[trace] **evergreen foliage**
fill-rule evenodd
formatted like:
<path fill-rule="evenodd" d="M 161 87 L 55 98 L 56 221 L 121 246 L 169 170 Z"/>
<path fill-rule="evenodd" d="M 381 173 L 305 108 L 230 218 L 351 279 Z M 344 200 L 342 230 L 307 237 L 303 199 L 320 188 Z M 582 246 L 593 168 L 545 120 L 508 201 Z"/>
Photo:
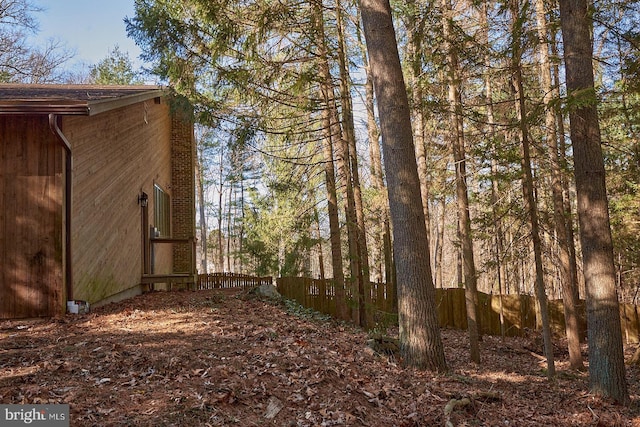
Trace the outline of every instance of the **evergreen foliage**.
<path fill-rule="evenodd" d="M 106 57 L 97 64 L 91 67 L 90 72 L 90 80 L 92 84 L 109 85 L 131 85 L 142 84 L 143 82 L 139 72 L 135 70 L 127 52 L 122 52 L 117 44 L 108 54 Z"/>
<path fill-rule="evenodd" d="M 590 12 L 593 28 L 596 86 L 566 93 L 558 6 L 544 2 L 545 31 L 540 33 L 534 2 L 480 1 L 456 3 L 447 16 L 442 2 L 416 0 L 392 3 L 399 50 L 411 105 L 414 133 L 424 145 L 430 254 L 434 279 L 439 286 L 463 285 L 461 244 L 456 211 L 455 165 L 450 147 L 455 134 L 449 119 L 453 111 L 461 116 L 474 257 L 479 291 L 533 294 L 533 272 L 531 208 L 538 211 L 545 288 L 551 299 L 562 298 L 565 291 L 559 275 L 560 243 L 556 232 L 559 187 L 563 204 L 574 276 L 581 270 L 581 251 L 576 252 L 575 191 L 568 113 L 579 108 L 597 105 L 600 112 L 618 286 L 625 301 L 637 300 L 640 277 L 639 215 L 640 159 L 640 49 L 638 1 L 595 2 Z M 216 149 L 200 157 L 211 181 L 216 183 L 217 226 L 218 239 L 210 239 L 222 255 L 222 241 L 243 267 L 261 274 L 326 274 L 316 258 L 329 250 L 330 237 L 341 232 L 344 258 L 338 267 L 347 270 L 357 251 L 348 251 L 355 241 L 346 237 L 351 221 L 344 208 L 348 203 L 346 184 L 329 163 L 345 157 L 337 142 L 349 133 L 349 99 L 354 103 L 357 145 L 370 264 L 377 277 L 393 277 L 394 269 L 381 235 L 388 229 L 386 175 L 376 170 L 375 147 L 378 137 L 375 120 L 365 122 L 362 104 L 374 103 L 371 89 L 359 86 L 367 80 L 368 58 L 364 56 L 358 10 L 352 2 L 311 1 L 135 0 L 135 16 L 126 20 L 129 35 L 140 45 L 155 74 L 194 104 L 198 121 L 216 136 Z M 529 135 L 533 206 L 526 206 L 520 181 L 521 161 L 519 132 L 525 127 Z M 337 181 L 338 230 L 329 229 L 327 185 L 331 185 L 323 175 Z M 447 44 L 457 52 L 458 102 L 447 98 L 447 72 L 452 66 Z M 551 82 L 542 81 L 540 49 L 547 49 Z M 260 181 L 249 179 L 244 163 L 259 164 Z M 513 89 L 513 72 L 521 74 L 522 90 Z M 551 190 L 557 173 L 559 167 L 561 186 Z M 342 52 L 346 53 L 346 74 L 339 59 Z M 584 298 L 584 281 L 581 277 L 579 293 Z M 522 115 L 513 107 L 520 98 Z M 557 161 L 550 159 L 550 149 L 557 153 Z M 449 33 L 445 35 L 442 23 L 447 21 Z M 325 255 L 323 263 L 329 266 L 331 257 Z M 314 207 L 322 213 L 316 220 Z"/>

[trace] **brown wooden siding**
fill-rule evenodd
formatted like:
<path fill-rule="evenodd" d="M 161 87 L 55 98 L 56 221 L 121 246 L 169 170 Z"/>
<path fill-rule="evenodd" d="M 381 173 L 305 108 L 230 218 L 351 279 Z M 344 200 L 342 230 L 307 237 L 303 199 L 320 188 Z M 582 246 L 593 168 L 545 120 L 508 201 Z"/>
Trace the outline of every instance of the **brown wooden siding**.
<path fill-rule="evenodd" d="M 142 271 L 142 228 L 141 208 L 138 203 L 138 196 L 143 191 L 149 195 L 149 221 L 153 226 L 153 184 L 158 183 L 170 193 L 171 174 L 170 117 L 167 105 L 148 101 L 91 117 L 66 117 L 63 122 L 62 130 L 72 145 L 73 165 L 72 229 L 74 282 L 74 298 L 94 303 L 122 292 L 138 288 Z M 158 247 L 155 251 L 155 273 L 168 273 L 172 271 L 171 249 Z"/>
<path fill-rule="evenodd" d="M 58 315 L 64 310 L 63 255 L 63 221 L 63 149 L 49 128 L 47 116 L 0 116 L 0 318 L 15 318 Z"/>

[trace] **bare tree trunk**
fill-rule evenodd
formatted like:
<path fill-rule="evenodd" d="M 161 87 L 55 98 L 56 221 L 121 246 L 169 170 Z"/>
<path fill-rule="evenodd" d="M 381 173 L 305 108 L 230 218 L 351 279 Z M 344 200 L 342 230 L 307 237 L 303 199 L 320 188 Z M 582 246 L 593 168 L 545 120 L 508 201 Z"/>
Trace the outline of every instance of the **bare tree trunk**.
<path fill-rule="evenodd" d="M 197 160 L 195 163 L 195 171 L 197 186 L 197 195 L 199 202 L 199 212 L 200 234 L 200 243 L 201 253 L 200 264 L 201 274 L 207 274 L 207 251 L 208 247 L 207 242 L 207 238 L 208 230 L 206 216 L 206 207 L 204 197 L 203 157 L 201 151 L 199 149 Z"/>
<path fill-rule="evenodd" d="M 563 197 L 562 180 L 562 174 L 558 150 L 556 127 L 556 114 L 553 107 L 553 93 L 549 55 L 548 33 L 545 12 L 544 0 L 535 0 L 539 45 L 542 90 L 545 109 L 545 119 L 546 137 L 551 163 L 552 193 L 555 229 L 557 237 L 559 254 L 559 270 L 563 301 L 567 340 L 568 344 L 570 367 L 574 369 L 584 369 L 580 345 L 580 335 L 577 311 L 577 303 L 575 299 L 577 283 L 573 281 L 574 277 L 571 272 L 570 253 L 567 229 L 567 222 Z"/>
<path fill-rule="evenodd" d="M 367 242 L 367 237 L 361 186 L 360 182 L 356 147 L 355 132 L 352 132 L 348 138 L 350 163 L 351 165 L 356 218 L 359 255 L 361 271 L 360 278 L 360 293 L 363 297 L 362 304 L 363 309 L 360 314 L 361 325 L 366 329 L 370 329 L 374 327 L 374 308 L 372 304 L 370 268 L 369 261 L 369 252 Z M 353 116 L 351 113 L 350 118 L 351 124 L 346 127 L 353 127 Z"/>
<path fill-rule="evenodd" d="M 445 197 L 440 197 L 440 221 L 437 233 L 437 238 L 435 252 L 435 263 L 436 287 L 443 288 L 444 275 L 443 260 L 443 254 L 445 230 L 446 210 L 446 201 Z"/>
<path fill-rule="evenodd" d="M 315 228 L 318 250 L 318 257 L 320 278 L 324 283 L 325 278 L 324 261 L 324 256 L 322 244 L 322 239 L 320 226 L 319 215 L 317 207 L 318 206 L 314 206 L 314 217 L 316 225 L 316 230 Z M 316 197 L 314 190 L 314 198 Z"/>
<path fill-rule="evenodd" d="M 219 272 L 224 272 L 224 261 L 223 238 L 222 226 L 223 218 L 223 200 L 224 178 L 224 149 L 225 148 L 221 147 L 220 156 L 219 183 L 218 194 L 219 192 L 218 205 L 218 263 L 217 267 Z"/>
<path fill-rule="evenodd" d="M 498 208 L 498 197 L 499 191 L 497 179 L 495 177 L 498 171 L 497 162 L 492 158 L 491 165 L 491 170 L 492 174 L 491 185 L 492 221 L 495 234 L 494 238 L 495 246 L 493 253 L 493 257 L 495 261 L 496 275 L 498 286 L 500 305 L 500 313 L 499 313 L 501 329 L 501 337 L 505 339 L 505 328 L 503 304 L 503 296 L 506 292 L 504 284 L 506 276 L 504 273 L 505 267 L 502 261 L 503 252 L 504 233 L 502 227 L 502 222 L 499 217 Z M 488 96 L 488 110 L 492 110 L 491 105 L 492 101 L 490 96 Z M 493 113 L 489 113 L 490 127 L 493 122 Z"/>
<path fill-rule="evenodd" d="M 244 210 L 244 174 L 242 174 L 240 183 L 241 187 L 240 198 L 240 215 L 241 219 L 240 224 L 240 228 L 238 232 L 238 250 L 236 259 L 238 260 L 238 273 L 244 274 L 243 257 L 243 248 L 244 238 L 243 240 L 245 219 Z"/>
<path fill-rule="evenodd" d="M 387 177 L 391 218 L 393 222 L 394 250 L 397 261 L 396 269 L 398 288 L 398 310 L 400 330 L 400 350 L 405 364 L 416 368 L 446 371 L 447 367 L 439 327 L 428 251 L 426 230 L 412 136 L 411 120 L 406 89 L 399 57 L 389 0 L 359 0 L 360 7 L 371 68 L 378 105 L 385 169 Z"/>
<path fill-rule="evenodd" d="M 410 71 L 408 84 L 411 89 L 409 96 L 413 127 L 414 144 L 416 149 L 416 155 L 421 194 L 429 244 L 430 247 L 431 238 L 431 234 L 429 204 L 429 184 L 427 157 L 424 123 L 423 94 L 419 81 L 419 77 L 422 71 L 422 34 L 424 30 L 415 0 L 409 0 L 407 3 L 407 53 Z"/>
<path fill-rule="evenodd" d="M 479 326 L 477 310 L 477 277 L 475 265 L 469 208 L 468 190 L 466 176 L 466 162 L 464 129 L 460 91 L 460 83 L 457 54 L 453 45 L 450 41 L 453 37 L 451 25 L 451 5 L 450 0 L 442 0 L 443 16 L 443 32 L 448 63 L 447 78 L 449 104 L 452 111 L 450 116 L 452 132 L 451 136 L 456 175 L 456 192 L 464 274 L 465 295 L 470 349 L 470 359 L 476 363 L 480 363 L 479 334 Z"/>
<path fill-rule="evenodd" d="M 462 240 L 462 235 L 460 225 L 460 221 L 457 217 L 456 224 L 456 245 L 455 249 L 456 253 L 456 286 L 461 289 L 464 285 L 463 268 L 463 261 Z"/>
<path fill-rule="evenodd" d="M 232 220 L 231 216 L 232 206 L 232 198 L 235 193 L 234 188 L 234 184 L 232 181 L 229 191 L 229 195 L 227 205 L 227 218 L 226 229 L 227 233 L 226 250 L 226 256 L 227 272 L 233 272 L 231 264 L 231 251 L 232 229 L 231 224 Z"/>
<path fill-rule="evenodd" d="M 628 404 L 630 400 L 627 387 L 618 300 L 615 284 L 615 271 L 603 158 L 592 63 L 592 42 L 590 36 L 591 23 L 586 0 L 560 0 L 560 18 L 563 37 L 571 137 L 574 155 L 574 168 L 583 259 L 583 267 L 586 286 L 586 296 L 588 331 L 590 388 L 595 394 L 609 397 L 622 404 Z"/>
<path fill-rule="evenodd" d="M 517 118 L 519 126 L 519 135 L 521 146 L 522 185 L 525 208 L 529 216 L 534 254 L 535 270 L 535 292 L 540 309 L 545 356 L 547 360 L 547 375 L 551 380 L 555 375 L 555 367 L 547 299 L 545 288 L 541 243 L 537 208 L 534 196 L 533 179 L 530 154 L 528 126 L 526 122 L 526 109 L 521 70 L 521 48 L 519 43 L 521 27 L 517 24 L 522 19 L 519 15 L 520 9 L 518 0 L 511 0 L 513 25 L 512 50 L 512 82 L 516 98 L 515 105 Z"/>
<path fill-rule="evenodd" d="M 353 194 L 353 206 L 355 217 L 356 233 L 358 256 L 358 285 L 360 308 L 360 325 L 367 330 L 374 326 L 373 313 L 370 285 L 370 269 L 362 198 L 359 173 L 353 111 L 350 87 L 350 79 L 346 55 L 346 41 L 344 35 L 344 22 L 341 0 L 336 0 L 336 15 L 338 38 L 338 58 L 340 74 L 341 109 L 342 113 L 343 135 L 348 147 L 346 165 L 350 170 L 351 183 Z"/>
<path fill-rule="evenodd" d="M 366 328 L 366 317 L 364 313 L 364 286 L 358 236 L 358 229 L 349 150 L 349 145 L 342 128 L 336 101 L 335 91 L 334 87 L 328 87 L 328 102 L 327 107 L 330 111 L 331 127 L 331 135 L 336 157 L 337 174 L 344 192 L 345 210 L 350 267 L 350 282 L 349 286 L 355 296 L 358 304 L 357 321 L 359 325 Z M 329 71 L 328 55 L 322 59 L 327 62 L 326 69 L 328 82 L 332 81 Z"/>
<path fill-rule="evenodd" d="M 339 221 L 338 208 L 332 145 L 330 134 L 329 118 L 323 119 L 325 128 L 322 133 L 325 133 L 324 141 L 325 165 L 325 185 L 327 193 L 328 214 L 329 218 L 330 240 L 332 265 L 333 281 L 335 292 L 337 318 L 343 320 L 348 320 L 349 316 L 347 310 L 345 288 L 345 280 L 343 268 L 341 234 Z M 326 114 L 329 114 L 328 109 Z"/>
<path fill-rule="evenodd" d="M 331 111 L 329 106 L 333 98 L 333 89 L 330 85 L 331 79 L 327 59 L 326 40 L 324 34 L 322 7 L 318 1 L 313 1 L 313 15 L 314 23 L 319 35 L 319 43 L 318 64 L 321 77 L 320 91 L 323 102 L 322 118 L 323 126 L 323 143 L 325 178 L 325 184 L 327 195 L 332 261 L 333 283 L 335 292 L 337 319 L 348 320 L 345 290 L 345 281 L 342 262 L 342 248 L 338 209 L 333 152 L 332 123 Z"/>
<path fill-rule="evenodd" d="M 373 188 L 377 191 L 377 200 L 375 203 L 375 208 L 380 221 L 378 234 L 380 238 L 379 244 L 382 249 L 382 262 L 384 274 L 384 279 L 391 294 L 393 308 L 397 310 L 397 297 L 395 283 L 395 268 L 393 259 L 390 224 L 389 216 L 390 218 L 387 189 L 385 185 L 382 167 L 381 152 L 379 140 L 380 136 L 375 115 L 374 100 L 374 93 L 373 80 L 368 62 L 368 58 L 365 50 L 363 50 L 363 63 L 367 74 L 367 78 L 365 84 L 365 103 L 367 114 L 367 128 L 369 143 L 371 167 L 371 176 Z"/>
<path fill-rule="evenodd" d="M 563 194 L 563 201 L 565 216 L 565 220 L 567 235 L 567 243 L 569 250 L 569 257 L 571 277 L 571 282 L 575 284 L 573 289 L 576 306 L 576 311 L 582 304 L 580 300 L 578 277 L 578 270 L 575 241 L 573 215 L 570 194 L 570 183 L 566 172 L 568 170 L 566 154 L 567 150 L 567 145 L 565 135 L 564 116 L 560 105 L 556 104 L 554 110 L 556 114 L 556 120 L 558 131 L 558 142 L 559 160 L 561 169 L 564 173 L 561 176 L 561 182 Z M 553 93 L 555 98 L 560 99 L 560 88 L 559 66 L 556 60 L 552 65 L 554 78 Z M 555 42 L 551 44 L 552 53 L 555 58 L 559 57 L 557 46 Z M 579 337 L 581 342 L 584 342 L 585 330 L 580 330 Z M 553 40 L 557 39 L 554 34 Z"/>
<path fill-rule="evenodd" d="M 369 144 L 370 165 L 370 170 L 372 186 L 376 191 L 375 199 L 373 202 L 373 208 L 377 222 L 375 225 L 377 240 L 373 246 L 376 250 L 377 262 L 377 280 L 382 281 L 384 277 L 383 273 L 387 264 L 385 259 L 387 255 L 384 250 L 385 234 L 386 227 L 384 225 L 388 216 L 388 202 L 386 189 L 383 178 L 381 162 L 381 155 L 379 141 L 379 135 L 374 110 L 373 85 L 366 60 L 366 51 L 364 54 L 365 62 L 364 61 L 367 77 L 365 88 L 366 95 L 365 102 L 367 113 L 367 128 Z"/>
<path fill-rule="evenodd" d="M 350 267 L 351 276 L 350 279 L 350 287 L 354 292 L 358 305 L 358 324 L 366 329 L 366 322 L 364 314 L 364 293 L 361 263 L 358 238 L 358 231 L 355 204 L 349 160 L 349 152 L 347 142 L 342 136 L 338 120 L 337 110 L 334 103 L 330 108 L 332 111 L 332 135 L 336 141 L 335 148 L 337 164 L 337 173 L 340 180 L 344 191 L 345 211 L 347 230 Z"/>
<path fill-rule="evenodd" d="M 498 201 L 499 187 L 497 178 L 498 172 L 498 164 L 494 155 L 491 161 L 491 187 L 492 221 L 495 234 L 494 239 L 495 243 L 495 247 L 492 255 L 495 261 L 496 277 L 498 285 L 499 297 L 499 312 L 501 335 L 503 341 L 505 338 L 505 323 L 503 301 L 503 296 L 506 292 L 504 284 L 505 276 L 504 272 L 505 268 L 502 261 L 504 237 L 502 222 L 499 216 L 498 207 Z M 497 134 L 495 130 L 496 123 L 493 105 L 493 89 L 491 67 L 491 60 L 489 54 L 489 31 L 487 5 L 487 1 L 482 2 L 481 21 L 483 36 L 482 42 L 486 47 L 487 52 L 484 59 L 485 63 L 485 92 L 487 108 L 487 121 L 488 133 L 493 146 L 497 148 Z"/>

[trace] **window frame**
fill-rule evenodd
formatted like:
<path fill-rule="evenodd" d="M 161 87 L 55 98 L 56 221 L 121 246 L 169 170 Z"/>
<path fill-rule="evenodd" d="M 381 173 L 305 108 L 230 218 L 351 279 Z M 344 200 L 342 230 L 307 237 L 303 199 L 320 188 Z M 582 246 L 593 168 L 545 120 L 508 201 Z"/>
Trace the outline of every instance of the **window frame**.
<path fill-rule="evenodd" d="M 171 196 L 158 184 L 154 182 L 154 225 L 156 232 L 156 237 L 171 237 Z"/>

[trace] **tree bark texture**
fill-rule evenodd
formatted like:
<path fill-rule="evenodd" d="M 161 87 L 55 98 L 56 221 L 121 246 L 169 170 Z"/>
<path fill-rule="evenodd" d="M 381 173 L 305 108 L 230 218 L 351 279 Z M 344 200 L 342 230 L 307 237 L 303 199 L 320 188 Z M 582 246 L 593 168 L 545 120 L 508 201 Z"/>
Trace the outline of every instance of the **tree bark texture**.
<path fill-rule="evenodd" d="M 375 200 L 373 204 L 374 215 L 376 219 L 375 230 L 374 234 L 376 237 L 372 255 L 376 266 L 375 281 L 382 281 L 384 278 L 383 273 L 387 264 L 385 258 L 387 254 L 384 252 L 385 233 L 385 229 L 384 225 L 388 217 L 388 199 L 383 177 L 381 163 L 381 155 L 379 141 L 379 134 L 375 117 L 374 109 L 373 86 L 365 53 L 365 67 L 367 75 L 367 79 L 365 85 L 365 103 L 367 111 L 367 128 L 369 143 L 370 169 L 371 179 L 372 185 L 376 192 Z"/>
<path fill-rule="evenodd" d="M 343 134 L 348 146 L 348 159 L 346 167 L 350 168 L 351 184 L 353 193 L 357 238 L 358 259 L 359 263 L 358 280 L 360 315 L 360 325 L 366 329 L 373 328 L 374 324 L 371 295 L 369 255 L 366 235 L 364 213 L 358 165 L 354 117 L 351 96 L 351 89 L 346 50 L 346 41 L 344 35 L 344 22 L 341 2 L 336 0 L 336 16 L 338 35 L 338 58 L 340 73 L 341 106 Z"/>
<path fill-rule="evenodd" d="M 388 193 L 384 181 L 380 144 L 379 139 L 380 135 L 375 115 L 373 79 L 366 52 L 363 52 L 363 62 L 367 73 L 367 77 L 365 85 L 365 101 L 367 113 L 367 126 L 369 142 L 371 162 L 371 173 L 373 186 L 378 192 L 378 201 L 376 204 L 379 214 L 380 220 L 380 228 L 379 233 L 382 250 L 384 277 L 384 281 L 391 286 L 393 299 L 393 308 L 397 310 L 397 298 L 395 276 L 395 265 L 392 252 Z"/>
<path fill-rule="evenodd" d="M 427 155 L 425 133 L 425 123 L 424 110 L 422 105 L 423 101 L 423 92 L 419 81 L 422 70 L 422 41 L 424 28 L 419 17 L 419 9 L 414 0 L 411 0 L 406 2 L 408 11 L 406 21 L 407 33 L 407 54 L 410 65 L 409 70 L 410 104 L 417 164 L 420 183 L 428 242 L 431 248 L 430 210 L 429 207 L 429 185 Z"/>
<path fill-rule="evenodd" d="M 559 253 L 559 268 L 564 310 L 570 365 L 571 369 L 580 369 L 584 367 L 580 345 L 580 335 L 577 308 L 578 303 L 575 298 L 577 285 L 571 270 L 570 253 L 567 228 L 567 217 L 564 204 L 562 182 L 562 173 L 558 148 L 556 127 L 556 113 L 552 105 L 553 97 L 553 90 L 551 78 L 551 65 L 549 59 L 549 43 L 544 0 L 536 0 L 535 5 L 539 45 L 541 82 L 545 112 L 546 141 L 551 163 L 552 193 L 554 216 L 554 224 L 557 238 Z"/>
<path fill-rule="evenodd" d="M 199 154 L 195 163 L 195 171 L 197 186 L 197 195 L 199 202 L 200 241 L 201 247 L 200 272 L 202 274 L 207 274 L 207 246 L 207 238 L 208 230 L 206 218 L 204 194 L 204 178 L 202 173 L 203 169 L 202 165 L 203 161 L 201 153 L 197 153 Z"/>
<path fill-rule="evenodd" d="M 491 160 L 491 192 L 492 214 L 492 221 L 495 234 L 495 247 L 493 252 L 496 271 L 496 278 L 499 294 L 499 314 L 501 329 L 501 336 L 504 341 L 505 337 L 505 320 L 503 302 L 503 296 L 505 293 L 505 288 L 504 283 L 506 278 L 504 262 L 502 263 L 504 235 L 502 222 L 498 210 L 498 201 L 499 187 L 497 178 L 498 172 L 498 163 L 494 156 Z M 487 121 L 488 133 L 493 147 L 497 146 L 497 134 L 495 129 L 496 124 L 493 101 L 493 89 L 491 69 L 491 60 L 489 52 L 489 44 L 488 1 L 482 2 L 481 21 L 483 37 L 482 43 L 487 47 L 484 58 L 486 70 L 484 74 L 485 88 L 485 93 L 487 105 Z"/>
<path fill-rule="evenodd" d="M 218 204 L 217 220 L 218 224 L 217 236 L 218 246 L 217 267 L 219 272 L 224 272 L 224 261 L 223 238 L 222 226 L 223 216 L 223 205 L 224 175 L 224 165 L 223 161 L 225 153 L 225 149 L 221 149 L 219 162 L 220 166 L 219 171 Z"/>
<path fill-rule="evenodd" d="M 560 17 L 563 37 L 571 137 L 574 155 L 574 169 L 577 197 L 577 204 L 583 260 L 583 267 L 586 291 L 586 304 L 588 331 L 590 388 L 593 393 L 611 398 L 622 404 L 629 404 L 629 399 L 626 378 L 618 299 L 615 284 L 615 271 L 605 178 L 605 173 L 594 84 L 592 57 L 592 42 L 590 38 L 591 23 L 586 0 L 560 0 Z"/>
<path fill-rule="evenodd" d="M 337 165 L 337 172 L 344 192 L 345 210 L 345 215 L 347 228 L 348 244 L 350 267 L 350 287 L 358 303 L 357 323 L 364 328 L 366 328 L 366 322 L 364 298 L 364 286 L 362 272 L 358 234 L 358 230 L 354 195 L 349 160 L 349 153 L 348 144 L 343 135 L 339 126 L 337 110 L 334 103 L 330 108 L 332 112 L 332 137 L 335 141 L 335 149 Z"/>
<path fill-rule="evenodd" d="M 323 148 L 325 160 L 324 168 L 325 170 L 325 184 L 327 195 L 327 206 L 329 219 L 330 239 L 333 280 L 335 292 L 337 317 L 341 320 L 348 320 L 345 290 L 345 281 L 342 262 L 342 249 L 337 197 L 332 143 L 330 135 L 330 124 L 329 111 L 327 110 L 322 114 L 327 116 L 323 120 Z"/>
<path fill-rule="evenodd" d="M 468 329 L 470 344 L 470 360 L 476 363 L 480 363 L 479 335 L 479 325 L 477 311 L 477 277 L 474 256 L 466 172 L 466 156 L 463 119 L 460 92 L 460 83 L 458 61 L 458 57 L 452 42 L 453 34 L 450 18 L 452 8 L 450 0 L 443 0 L 443 31 L 448 67 L 446 74 L 450 112 L 450 135 L 455 165 L 456 177 L 456 194 L 463 268 Z"/>
<path fill-rule="evenodd" d="M 329 84 L 331 80 L 328 66 L 321 5 L 314 1 L 313 6 L 314 15 L 313 17 L 315 26 L 319 39 L 318 65 L 321 78 L 320 92 L 324 105 L 322 110 L 324 167 L 329 221 L 333 281 L 335 293 L 337 318 L 341 320 L 348 320 L 348 313 L 346 304 L 345 281 L 342 263 L 342 249 L 337 198 L 333 147 L 331 111 L 329 107 L 332 97 L 333 91 Z"/>
<path fill-rule="evenodd" d="M 398 306 L 401 354 L 407 366 L 438 371 L 446 371 L 447 367 L 438 322 L 435 300 L 435 291 L 432 281 L 425 223 L 420 192 L 407 93 L 401 67 L 389 0 L 359 0 L 360 7 L 379 112 L 384 162 L 388 185 L 398 288 Z"/>
<path fill-rule="evenodd" d="M 318 249 L 318 258 L 320 278 L 323 282 L 326 279 L 324 267 L 324 255 L 321 232 L 319 215 L 318 211 L 317 206 L 314 206 L 314 214 L 315 230 L 317 242 Z"/>
<path fill-rule="evenodd" d="M 561 174 L 561 182 L 563 194 L 563 199 L 564 211 L 567 215 L 565 219 L 566 223 L 567 239 L 569 251 L 569 256 L 571 277 L 571 281 L 577 285 L 573 288 L 574 295 L 574 300 L 577 306 L 581 305 L 578 281 L 578 263 L 576 253 L 574 226 L 574 222 L 570 195 L 571 191 L 570 187 L 571 183 L 567 173 Z M 558 150 L 560 166 L 563 171 L 568 171 L 567 160 L 567 147 L 565 127 L 564 123 L 565 117 L 560 104 L 556 104 L 554 109 L 556 116 L 556 121 L 558 129 Z M 560 99 L 560 85 L 559 66 L 556 60 L 552 65 L 553 83 L 553 95 L 555 99 Z M 552 43 L 551 47 L 553 58 L 559 58 L 557 43 Z M 584 342 L 585 331 L 581 330 L 579 335 L 581 342 Z M 555 33 L 552 38 L 556 40 Z"/>
<path fill-rule="evenodd" d="M 531 237 L 534 254 L 535 276 L 535 293 L 540 310 L 542 327 L 542 334 L 545 356 L 547 360 L 547 375 L 551 380 L 555 375 L 555 366 L 547 297 L 545 289 L 541 242 L 537 206 L 534 194 L 533 178 L 530 153 L 529 129 L 526 120 L 526 107 L 521 68 L 521 50 L 520 41 L 522 29 L 521 25 L 519 0 L 511 0 L 512 14 L 512 44 L 512 82 L 516 98 L 515 103 L 516 114 L 518 122 L 521 148 L 522 186 L 525 209 L 528 215 L 531 229 Z"/>

